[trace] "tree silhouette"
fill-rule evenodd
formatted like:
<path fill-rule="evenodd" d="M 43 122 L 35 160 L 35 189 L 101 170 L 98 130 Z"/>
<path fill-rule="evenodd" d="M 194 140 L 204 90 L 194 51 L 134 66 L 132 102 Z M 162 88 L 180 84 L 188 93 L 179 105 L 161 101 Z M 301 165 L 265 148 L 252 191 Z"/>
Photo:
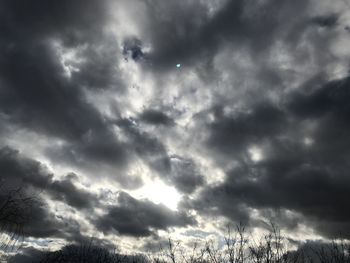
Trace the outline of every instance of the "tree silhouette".
<path fill-rule="evenodd" d="M 17 241 L 23 237 L 23 229 L 25 225 L 29 222 L 31 215 L 31 211 L 33 206 L 36 201 L 34 197 L 29 197 L 21 187 L 15 189 L 9 190 L 3 186 L 0 186 L 0 247 L 3 251 L 14 247 Z"/>

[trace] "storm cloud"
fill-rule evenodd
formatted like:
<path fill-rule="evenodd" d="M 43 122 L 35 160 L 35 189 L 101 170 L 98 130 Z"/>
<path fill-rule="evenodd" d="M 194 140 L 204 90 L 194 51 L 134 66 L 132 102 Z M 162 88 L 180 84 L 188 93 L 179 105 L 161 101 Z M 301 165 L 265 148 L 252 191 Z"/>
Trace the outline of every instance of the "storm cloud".
<path fill-rule="evenodd" d="M 23 231 L 28 247 L 38 247 L 37 238 L 52 239 L 52 243 L 83 242 L 94 236 L 102 242 L 140 250 L 155 239 L 164 240 L 165 232 L 188 237 L 185 233 L 218 229 L 225 222 L 234 223 L 243 222 L 254 228 L 263 229 L 267 221 L 276 221 L 293 240 L 305 235 L 320 238 L 350 238 L 350 216 L 346 203 L 349 199 L 350 117 L 349 32 L 349 6 L 346 1 L 286 0 L 243 1 L 209 0 L 164 1 L 160 0 L 91 0 L 35 1 L 4 0 L 0 5 L 0 203 L 4 202 L 11 191 L 18 189 L 26 196 L 39 198 L 30 209 L 22 209 L 24 221 Z M 127 238 L 124 244 L 119 237 Z"/>
<path fill-rule="evenodd" d="M 330 237 L 348 237 L 349 222 L 349 214 L 344 209 L 349 198 L 349 181 L 348 172 L 349 141 L 345 132 L 348 128 L 349 119 L 349 109 L 347 101 L 349 94 L 349 77 L 339 80 L 330 82 L 308 93 L 291 92 L 281 110 L 268 103 L 264 107 L 258 106 L 248 114 L 242 113 L 234 117 L 219 116 L 214 121 L 207 144 L 220 154 L 230 154 L 236 157 L 238 161 L 235 167 L 227 171 L 224 182 L 214 187 L 210 186 L 203 191 L 200 198 L 193 203 L 196 209 L 208 210 L 208 203 L 213 203 L 209 208 L 216 208 L 224 215 L 235 220 L 257 220 L 249 217 L 249 208 L 265 210 L 290 210 L 302 215 L 300 222 L 306 219 L 312 225 L 322 233 Z M 249 153 L 249 148 L 256 144 L 256 153 Z M 312 123 L 312 128 L 306 127 Z"/>
<path fill-rule="evenodd" d="M 137 200 L 133 198 L 125 192 L 120 192 L 118 198 L 118 205 L 110 207 L 108 213 L 100 218 L 96 223 L 98 228 L 105 232 L 116 230 L 120 235 L 141 236 L 148 236 L 152 234 L 153 230 L 162 229 L 164 230 L 170 227 L 191 225 L 195 224 L 195 220 L 183 212 L 174 212 L 163 205 L 157 205 L 147 200 Z"/>

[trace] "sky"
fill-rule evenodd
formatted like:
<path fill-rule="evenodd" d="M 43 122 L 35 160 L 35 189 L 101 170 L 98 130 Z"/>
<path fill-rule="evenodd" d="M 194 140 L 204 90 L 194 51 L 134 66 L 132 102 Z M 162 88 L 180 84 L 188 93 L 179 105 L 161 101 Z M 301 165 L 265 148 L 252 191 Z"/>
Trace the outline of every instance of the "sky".
<path fill-rule="evenodd" d="M 346 0 L 118 0 L 77 0 L 43 1 L 1 0 L 0 5 L 0 164 L 1 203 L 5 200 L 5 190 L 21 188 L 26 196 L 33 196 L 41 201 L 33 203 L 30 218 L 23 226 L 23 247 L 39 249 L 56 249 L 66 244 L 84 242 L 94 239 L 108 247 L 117 247 L 123 251 L 149 251 L 170 236 L 189 242 L 195 238 L 218 238 L 228 225 L 242 222 L 256 233 L 267 228 L 270 221 L 276 223 L 291 241 L 350 238 L 350 214 L 348 202 L 350 198 L 350 70 L 350 3 Z"/>

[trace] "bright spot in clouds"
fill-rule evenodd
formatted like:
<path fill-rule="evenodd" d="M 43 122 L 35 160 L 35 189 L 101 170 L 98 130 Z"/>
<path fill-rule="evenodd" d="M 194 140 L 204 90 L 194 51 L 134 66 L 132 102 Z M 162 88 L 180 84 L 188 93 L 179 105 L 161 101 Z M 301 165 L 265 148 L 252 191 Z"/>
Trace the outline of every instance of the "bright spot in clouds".
<path fill-rule="evenodd" d="M 179 68 L 181 67 L 181 64 L 177 64 L 176 67 Z"/>
<path fill-rule="evenodd" d="M 161 181 L 153 181 L 143 187 L 137 191 L 136 195 L 139 195 L 140 198 L 146 198 L 155 203 L 160 203 L 164 205 L 173 210 L 177 210 L 177 206 L 181 198 L 181 194 L 173 187 L 167 185 Z"/>
<path fill-rule="evenodd" d="M 307 146 L 312 146 L 314 142 L 314 140 L 312 138 L 306 137 L 303 139 L 303 143 Z"/>
<path fill-rule="evenodd" d="M 255 146 L 251 147 L 248 151 L 250 155 L 251 160 L 255 162 L 258 162 L 262 160 L 263 156 L 262 150 L 259 148 Z"/>

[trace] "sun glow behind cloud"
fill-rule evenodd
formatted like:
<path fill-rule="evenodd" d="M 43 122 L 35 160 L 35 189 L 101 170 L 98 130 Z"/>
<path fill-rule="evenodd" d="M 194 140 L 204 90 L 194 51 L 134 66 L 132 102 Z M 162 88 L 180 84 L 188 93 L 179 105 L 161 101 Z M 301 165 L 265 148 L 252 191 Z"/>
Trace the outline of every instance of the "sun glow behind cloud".
<path fill-rule="evenodd" d="M 181 195 L 174 187 L 166 185 L 164 182 L 157 180 L 147 183 L 140 189 L 136 190 L 134 194 L 135 194 L 137 198 L 145 198 L 155 203 L 162 204 L 173 210 L 177 210 L 177 206 L 179 202 L 181 199 Z"/>

